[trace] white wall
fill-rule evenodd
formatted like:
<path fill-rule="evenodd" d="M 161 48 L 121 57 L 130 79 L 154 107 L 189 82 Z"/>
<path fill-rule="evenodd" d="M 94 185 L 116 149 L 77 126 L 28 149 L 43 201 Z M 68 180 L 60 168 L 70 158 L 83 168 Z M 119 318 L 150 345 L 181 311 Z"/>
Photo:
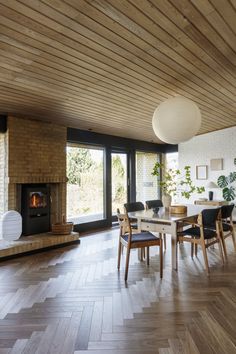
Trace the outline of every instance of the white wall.
<path fill-rule="evenodd" d="M 234 164 L 234 158 L 236 158 L 236 126 L 231 128 L 230 128 L 194 137 L 190 141 L 179 144 L 179 166 L 181 170 L 186 165 L 191 165 L 191 173 L 194 184 L 198 186 L 206 186 L 209 181 L 217 182 L 217 178 L 221 175 L 228 175 L 231 171 L 236 171 L 236 167 Z M 208 165 L 208 180 L 196 180 L 196 165 Z M 223 158 L 223 171 L 211 171 L 210 166 L 210 159 Z M 221 189 L 214 189 L 214 199 L 223 200 Z M 194 195 L 190 200 L 191 203 L 200 197 L 204 197 L 208 198 L 208 188 L 206 192 L 199 195 Z M 181 200 L 185 201 L 186 204 L 186 200 Z"/>

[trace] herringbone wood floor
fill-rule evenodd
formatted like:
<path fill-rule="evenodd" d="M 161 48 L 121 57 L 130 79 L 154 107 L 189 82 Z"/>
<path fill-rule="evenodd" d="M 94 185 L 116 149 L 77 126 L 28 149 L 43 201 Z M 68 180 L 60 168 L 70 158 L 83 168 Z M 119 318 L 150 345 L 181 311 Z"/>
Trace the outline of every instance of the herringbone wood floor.
<path fill-rule="evenodd" d="M 118 228 L 82 237 L 81 244 L 5 262 L 0 264 L 0 354 L 5 353 L 17 354 L 24 353 L 64 353 L 97 354 L 101 353 L 126 354 L 131 353 L 140 354 L 207 353 L 232 354 L 236 352 L 236 256 L 231 246 L 231 239 L 226 240 L 229 253 L 228 264 L 222 268 L 217 246 L 208 251 L 211 271 L 210 277 L 206 277 L 200 250 L 198 258 L 191 260 L 189 245 L 180 245 L 179 264 L 179 272 L 172 271 L 170 265 L 170 244 L 167 244 L 167 250 L 164 257 L 164 276 L 162 281 L 159 277 L 159 261 L 158 248 L 152 248 L 150 268 L 137 260 L 137 251 L 132 251 L 128 283 L 127 287 L 123 280 L 124 258 L 120 275 L 116 269 L 117 255 Z"/>

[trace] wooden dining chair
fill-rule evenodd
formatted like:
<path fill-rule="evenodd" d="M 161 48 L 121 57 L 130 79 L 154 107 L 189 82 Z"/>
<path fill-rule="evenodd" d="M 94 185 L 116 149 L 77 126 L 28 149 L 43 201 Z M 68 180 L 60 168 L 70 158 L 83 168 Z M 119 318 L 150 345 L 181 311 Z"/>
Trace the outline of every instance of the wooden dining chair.
<path fill-rule="evenodd" d="M 187 229 L 179 231 L 177 235 L 178 241 L 189 242 L 191 243 L 191 255 L 193 258 L 194 252 L 194 246 L 201 246 L 205 263 L 207 274 L 209 274 L 209 267 L 207 254 L 206 249 L 216 243 L 218 243 L 222 262 L 224 265 L 224 260 L 221 242 L 220 230 L 220 208 L 213 209 L 206 209 L 201 212 L 198 216 L 197 223 L 191 223 L 191 227 Z"/>
<path fill-rule="evenodd" d="M 231 205 L 223 205 L 221 208 L 221 224 L 220 222 L 221 230 L 221 237 L 224 253 L 226 259 L 227 257 L 227 252 L 226 248 L 225 239 L 231 236 L 232 238 L 234 249 L 236 252 L 236 247 L 235 234 L 232 216 L 233 211 L 234 207 L 234 204 L 229 204 Z"/>
<path fill-rule="evenodd" d="M 163 207 L 163 204 L 161 200 L 149 200 L 145 202 L 146 206 L 146 210 L 151 209 L 162 207 Z M 165 251 L 166 249 L 166 234 L 163 234 L 164 248 Z"/>
<path fill-rule="evenodd" d="M 147 250 L 146 255 L 146 261 L 149 266 L 149 247 L 154 246 L 160 246 L 160 278 L 164 277 L 163 276 L 163 261 L 162 238 L 157 237 L 148 231 L 132 234 L 132 231 L 129 218 L 127 214 L 117 214 L 118 221 L 120 226 L 119 242 L 118 251 L 118 270 L 120 269 L 120 265 L 121 255 L 122 246 L 127 248 L 126 257 L 125 274 L 124 278 L 127 282 L 129 265 L 130 253 L 131 249 L 140 248 L 142 249 L 146 247 Z"/>
<path fill-rule="evenodd" d="M 149 200 L 145 202 L 146 206 L 147 211 L 148 209 L 152 209 L 158 207 L 163 207 L 163 204 L 161 200 L 157 199 L 158 200 Z"/>
<path fill-rule="evenodd" d="M 129 211 L 130 212 L 132 212 L 145 210 L 144 204 L 143 203 L 138 201 L 139 202 L 129 202 L 124 204 L 124 209 L 128 216 Z M 137 219 L 133 218 L 129 218 L 132 231 L 136 233 L 137 231 L 138 233 L 138 226 Z M 145 248 L 142 248 L 141 251 L 141 260 L 144 260 L 145 258 Z"/>
<path fill-rule="evenodd" d="M 140 211 L 145 210 L 144 204 L 141 202 L 129 202 L 124 204 L 124 208 L 127 214 L 130 212 Z M 133 218 L 130 219 L 131 227 L 133 230 L 138 229 L 137 220 Z"/>

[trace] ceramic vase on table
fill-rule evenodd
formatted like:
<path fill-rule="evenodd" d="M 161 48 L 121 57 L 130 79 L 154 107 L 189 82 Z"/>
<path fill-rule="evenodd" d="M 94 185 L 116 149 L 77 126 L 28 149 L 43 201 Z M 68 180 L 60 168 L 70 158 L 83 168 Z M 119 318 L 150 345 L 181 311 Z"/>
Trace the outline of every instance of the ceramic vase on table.
<path fill-rule="evenodd" d="M 166 209 L 170 209 L 169 208 L 171 205 L 172 198 L 171 196 L 167 194 L 163 194 L 162 199 L 163 207 L 165 207 Z"/>

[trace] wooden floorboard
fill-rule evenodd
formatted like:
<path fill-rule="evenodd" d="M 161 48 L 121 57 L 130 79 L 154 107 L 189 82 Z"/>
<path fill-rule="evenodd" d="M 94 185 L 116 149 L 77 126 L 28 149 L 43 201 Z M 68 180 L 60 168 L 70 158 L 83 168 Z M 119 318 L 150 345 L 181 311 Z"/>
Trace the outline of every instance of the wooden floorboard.
<path fill-rule="evenodd" d="M 89 354 L 142 354 L 170 354 L 177 353 L 181 354 L 236 353 L 236 255 L 233 249 L 231 240 L 227 238 L 228 262 L 222 267 L 217 246 L 209 249 L 210 276 L 205 275 L 204 264 L 200 250 L 197 258 L 191 259 L 189 245 L 184 244 L 179 246 L 179 273 L 171 270 L 170 239 L 167 240 L 167 250 L 164 256 L 164 275 L 161 281 L 159 273 L 159 249 L 152 247 L 150 266 L 138 261 L 136 250 L 132 251 L 131 256 L 128 283 L 124 283 L 124 255 L 122 259 L 120 274 L 117 270 L 117 256 L 118 228 L 81 237 L 81 244 L 6 261 L 0 264 L 0 353 L 18 354 L 22 353 Z"/>

